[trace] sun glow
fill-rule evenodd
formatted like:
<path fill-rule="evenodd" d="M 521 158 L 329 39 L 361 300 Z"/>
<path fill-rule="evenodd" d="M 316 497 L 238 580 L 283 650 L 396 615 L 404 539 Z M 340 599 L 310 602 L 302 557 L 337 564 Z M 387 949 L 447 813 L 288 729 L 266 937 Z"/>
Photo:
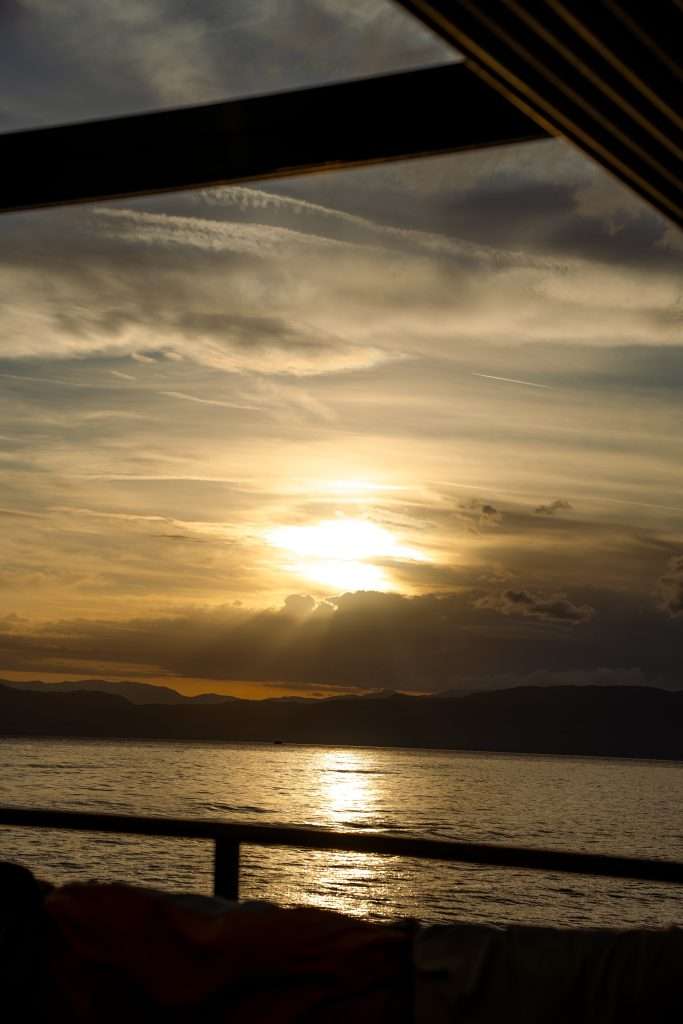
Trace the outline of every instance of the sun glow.
<path fill-rule="evenodd" d="M 350 560 L 329 560 L 295 564 L 288 567 L 291 571 L 304 578 L 336 592 L 349 592 L 362 590 L 385 591 L 391 589 L 391 583 L 385 571 L 380 567 L 366 562 Z"/>
<path fill-rule="evenodd" d="M 340 517 L 305 526 L 282 526 L 269 531 L 266 536 L 270 544 L 296 557 L 297 561 L 286 566 L 289 571 L 334 590 L 387 590 L 391 588 L 391 582 L 383 566 L 376 564 L 376 560 L 388 559 L 422 561 L 424 557 L 417 550 L 403 545 L 388 529 L 366 519 L 347 517 Z"/>
<path fill-rule="evenodd" d="M 353 478 L 343 478 L 330 481 L 323 485 L 323 489 L 333 492 L 341 496 L 349 496 L 356 498 L 364 495 L 388 492 L 399 491 L 402 489 L 400 485 L 382 483 L 372 480 Z"/>

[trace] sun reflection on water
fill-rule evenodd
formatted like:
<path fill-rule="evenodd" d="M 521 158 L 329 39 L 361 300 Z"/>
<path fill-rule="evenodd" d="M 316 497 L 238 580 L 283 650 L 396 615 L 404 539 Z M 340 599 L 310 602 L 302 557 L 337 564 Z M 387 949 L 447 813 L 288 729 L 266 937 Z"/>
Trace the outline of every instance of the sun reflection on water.
<path fill-rule="evenodd" d="M 382 910 L 399 880 L 403 881 L 404 871 L 399 859 L 340 851 L 310 851 L 307 869 L 307 877 L 315 879 L 314 891 L 307 896 L 308 903 L 363 917 L 383 917 Z M 310 767 L 318 773 L 318 799 L 316 811 L 325 826 L 341 830 L 374 829 L 382 800 L 381 788 L 364 752 L 349 750 L 324 750 Z"/>
<path fill-rule="evenodd" d="M 372 813 L 378 797 L 377 786 L 372 776 L 364 767 L 364 758 L 357 752 L 345 750 L 321 751 L 319 770 L 320 799 L 319 808 L 330 827 L 352 827 L 367 823 L 367 819 L 372 817 Z"/>

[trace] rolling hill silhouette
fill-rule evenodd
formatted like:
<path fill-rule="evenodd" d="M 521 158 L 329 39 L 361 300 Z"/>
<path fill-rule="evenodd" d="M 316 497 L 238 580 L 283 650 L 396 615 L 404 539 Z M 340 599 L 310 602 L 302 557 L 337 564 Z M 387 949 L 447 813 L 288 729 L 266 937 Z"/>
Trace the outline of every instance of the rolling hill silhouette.
<path fill-rule="evenodd" d="M 245 700 L 234 698 L 211 704 L 185 699 L 174 703 L 136 704 L 119 694 L 94 691 L 63 691 L 50 684 L 40 689 L 0 685 L 0 735 L 21 736 L 247 741 L 413 747 L 548 754 L 683 759 L 683 692 L 644 687 L 596 686 L 523 687 L 470 694 L 460 697 L 389 695 L 302 700 Z"/>

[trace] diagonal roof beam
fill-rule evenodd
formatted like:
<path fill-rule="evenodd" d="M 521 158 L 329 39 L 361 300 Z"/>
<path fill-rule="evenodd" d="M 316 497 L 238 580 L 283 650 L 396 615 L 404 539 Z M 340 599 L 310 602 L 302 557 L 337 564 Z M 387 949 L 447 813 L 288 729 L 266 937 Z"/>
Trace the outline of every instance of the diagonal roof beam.
<path fill-rule="evenodd" d="M 683 225 L 683 136 L 680 109 L 681 75 L 674 55 L 683 30 L 683 11 L 679 0 L 592 0 L 545 0 L 535 3 L 522 0 L 397 0 L 402 5 L 468 57 L 472 69 L 486 82 L 552 134 L 565 136 L 674 222 Z"/>
<path fill-rule="evenodd" d="M 547 132 L 481 81 L 464 63 L 215 104 L 0 135 L 0 212 L 5 212 L 218 185 L 528 141 L 547 137 Z"/>

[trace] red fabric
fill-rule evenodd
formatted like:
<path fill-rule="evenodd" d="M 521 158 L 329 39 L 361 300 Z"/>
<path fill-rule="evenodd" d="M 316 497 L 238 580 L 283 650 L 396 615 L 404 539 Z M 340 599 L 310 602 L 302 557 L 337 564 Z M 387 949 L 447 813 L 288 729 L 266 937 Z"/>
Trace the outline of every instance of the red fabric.
<path fill-rule="evenodd" d="M 56 1017 L 71 1021 L 122 1022 L 149 1021 L 152 1011 L 164 1009 L 164 1020 L 202 1020 L 243 1022 L 276 1021 L 280 1024 L 311 1020 L 346 1021 L 350 1012 L 359 1020 L 396 1021 L 409 1020 L 409 939 L 406 932 L 348 918 L 332 912 L 306 908 L 285 910 L 273 906 L 256 912 L 240 908 L 212 917 L 177 906 L 157 894 L 121 885 L 71 885 L 52 891 L 44 904 L 52 929 L 49 951 L 49 969 L 56 991 Z"/>

